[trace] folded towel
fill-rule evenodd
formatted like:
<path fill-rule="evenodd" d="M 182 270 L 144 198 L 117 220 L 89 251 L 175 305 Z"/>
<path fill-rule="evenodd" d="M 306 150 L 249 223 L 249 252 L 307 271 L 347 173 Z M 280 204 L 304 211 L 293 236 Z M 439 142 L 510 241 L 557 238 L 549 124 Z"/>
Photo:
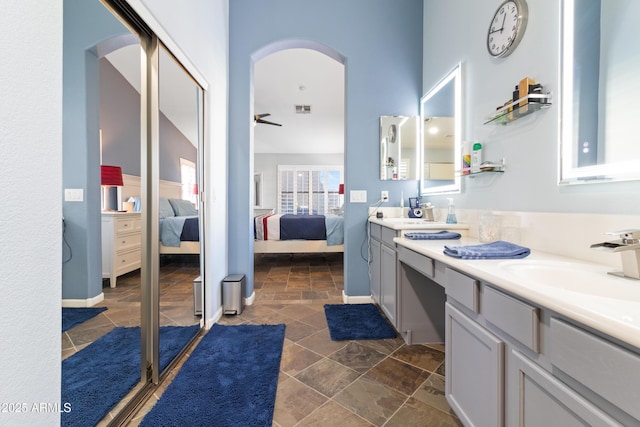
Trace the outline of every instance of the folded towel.
<path fill-rule="evenodd" d="M 498 241 L 486 244 L 463 246 L 445 246 L 443 253 L 453 257 L 464 259 L 497 259 L 520 258 L 524 258 L 530 254 L 530 249 L 505 241 Z"/>
<path fill-rule="evenodd" d="M 426 232 L 415 232 L 405 233 L 404 237 L 414 240 L 453 240 L 461 238 L 461 234 L 456 232 L 444 231 L 428 233 Z"/>

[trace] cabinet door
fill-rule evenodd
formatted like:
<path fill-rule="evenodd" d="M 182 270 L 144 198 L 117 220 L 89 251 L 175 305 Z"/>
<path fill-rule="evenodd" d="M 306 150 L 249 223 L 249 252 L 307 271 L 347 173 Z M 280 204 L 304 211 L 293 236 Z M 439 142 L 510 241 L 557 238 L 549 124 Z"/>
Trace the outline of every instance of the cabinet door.
<path fill-rule="evenodd" d="M 509 396 L 514 396 L 508 409 L 509 424 L 526 427 L 545 426 L 561 426 L 565 427 L 578 426 L 622 426 L 617 422 L 584 398 L 556 379 L 518 351 L 512 349 L 509 361 L 509 383 L 510 391 Z"/>
<path fill-rule="evenodd" d="M 381 243 L 377 240 L 371 239 L 370 241 L 371 261 L 369 266 L 370 274 L 370 281 L 371 293 L 374 300 L 376 302 L 379 304 L 381 303 L 380 292 L 381 294 L 381 281 L 380 277 L 381 267 Z"/>
<path fill-rule="evenodd" d="M 381 275 L 380 279 L 381 283 L 381 306 L 386 315 L 393 326 L 397 328 L 396 309 L 397 302 L 396 271 L 396 251 L 383 244 L 381 247 Z"/>
<path fill-rule="evenodd" d="M 446 321 L 446 344 L 445 359 L 446 397 L 448 402 L 465 426 L 475 426 L 479 427 L 492 426 L 500 427 L 504 425 L 504 342 L 489 332 L 450 304 L 446 303 L 445 309 Z"/>

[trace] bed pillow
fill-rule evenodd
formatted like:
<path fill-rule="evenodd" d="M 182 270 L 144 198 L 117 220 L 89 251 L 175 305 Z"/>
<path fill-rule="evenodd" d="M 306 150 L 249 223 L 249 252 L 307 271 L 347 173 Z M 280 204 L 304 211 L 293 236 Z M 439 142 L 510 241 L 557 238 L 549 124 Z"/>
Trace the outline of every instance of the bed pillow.
<path fill-rule="evenodd" d="M 173 208 L 176 216 L 197 216 L 198 212 L 190 201 L 181 199 L 169 199 L 169 202 Z"/>
<path fill-rule="evenodd" d="M 160 197 L 159 202 L 159 218 L 162 219 L 169 217 L 177 216 L 175 212 L 173 208 L 168 199 Z"/>

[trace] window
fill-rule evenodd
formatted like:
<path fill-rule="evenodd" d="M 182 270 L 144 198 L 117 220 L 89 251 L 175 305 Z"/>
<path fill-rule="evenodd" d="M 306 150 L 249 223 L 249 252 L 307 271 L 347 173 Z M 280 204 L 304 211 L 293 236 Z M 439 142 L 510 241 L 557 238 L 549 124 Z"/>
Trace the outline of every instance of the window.
<path fill-rule="evenodd" d="M 198 193 L 196 175 L 196 166 L 194 162 L 180 157 L 181 185 L 182 183 L 182 199 L 191 201 L 196 207 L 198 204 Z"/>
<path fill-rule="evenodd" d="M 294 214 L 298 215 L 309 214 L 328 214 L 333 209 L 340 208 L 339 184 L 343 182 L 343 166 L 297 166 L 278 165 L 278 212 L 284 214 Z"/>

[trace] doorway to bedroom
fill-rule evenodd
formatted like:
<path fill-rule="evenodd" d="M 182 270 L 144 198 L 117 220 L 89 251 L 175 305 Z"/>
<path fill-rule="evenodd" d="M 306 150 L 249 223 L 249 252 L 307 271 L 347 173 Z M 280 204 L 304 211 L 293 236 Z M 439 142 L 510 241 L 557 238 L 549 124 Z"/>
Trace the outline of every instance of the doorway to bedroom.
<path fill-rule="evenodd" d="M 343 254 L 344 250 L 343 214 L 345 173 L 344 168 L 345 124 L 345 65 L 333 56 L 311 48 L 289 47 L 272 53 L 255 62 L 253 72 L 253 158 L 254 184 L 252 190 L 254 237 L 254 286 L 257 297 L 284 300 L 325 299 L 342 295 L 344 284 Z"/>

